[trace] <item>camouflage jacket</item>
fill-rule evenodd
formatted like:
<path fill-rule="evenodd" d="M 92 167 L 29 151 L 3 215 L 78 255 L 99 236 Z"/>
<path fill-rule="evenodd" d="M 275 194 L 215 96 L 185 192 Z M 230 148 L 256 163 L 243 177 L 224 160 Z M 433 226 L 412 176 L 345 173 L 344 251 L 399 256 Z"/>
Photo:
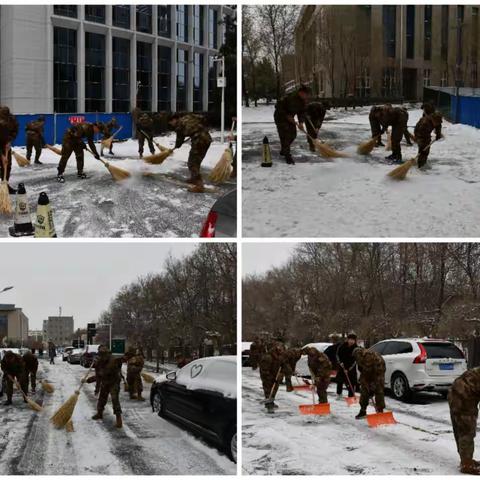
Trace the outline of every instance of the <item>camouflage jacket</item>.
<path fill-rule="evenodd" d="M 459 377 L 454 381 L 452 388 L 452 394 L 456 397 L 470 401 L 472 400 L 476 403 L 480 402 L 480 367 L 476 367 L 465 372 Z"/>
<path fill-rule="evenodd" d="M 407 126 L 408 118 L 409 116 L 407 110 L 402 107 L 393 107 L 390 105 L 385 105 L 383 106 L 373 106 L 370 111 L 369 119 L 372 130 L 373 136 L 379 135 L 390 126 Z"/>
<path fill-rule="evenodd" d="M 327 110 L 323 103 L 319 102 L 312 102 L 307 105 L 306 110 L 306 115 L 316 129 L 320 128 L 322 126 Z"/>
<path fill-rule="evenodd" d="M 26 370 L 25 363 L 21 356 L 12 352 L 8 351 L 5 355 L 1 362 L 0 366 L 2 370 L 5 374 L 13 376 L 18 377 L 24 374 Z"/>
<path fill-rule="evenodd" d="M 323 353 L 318 351 L 316 348 L 311 347 L 304 350 L 308 357 L 308 366 L 313 375 L 317 378 L 329 378 L 332 370 L 332 365 L 330 361 L 327 356 Z"/>
<path fill-rule="evenodd" d="M 151 130 L 153 126 L 153 120 L 151 116 L 147 113 L 141 113 L 138 118 L 137 122 L 136 123 L 137 127 L 143 130 Z"/>
<path fill-rule="evenodd" d="M 31 122 L 30 122 L 26 125 L 25 129 L 27 133 L 34 133 L 39 135 L 43 135 L 44 129 L 45 121 L 40 120 L 36 120 Z"/>
<path fill-rule="evenodd" d="M 2 106 L 0 109 L 0 147 L 3 152 L 7 144 L 14 140 L 18 133 L 19 126 L 17 121 L 15 117 L 11 113 L 8 107 Z"/>
<path fill-rule="evenodd" d="M 278 100 L 275 107 L 276 114 L 285 117 L 294 117 L 296 114 L 299 122 L 302 123 L 305 121 L 306 107 L 306 101 L 299 96 L 298 92 L 292 92 Z"/>
<path fill-rule="evenodd" d="M 385 361 L 379 353 L 368 350 L 364 350 L 363 353 L 356 357 L 358 369 L 361 373 L 360 380 L 361 383 L 384 383 L 385 373 Z"/>
<path fill-rule="evenodd" d="M 88 122 L 84 122 L 74 125 L 68 129 L 65 136 L 67 140 L 75 143 L 79 142 L 83 143 L 83 139 L 86 139 L 91 151 L 98 156 L 94 140 L 95 133 L 93 124 Z"/>
<path fill-rule="evenodd" d="M 193 141 L 198 134 L 208 133 L 208 128 L 205 123 L 205 119 L 202 115 L 194 114 L 187 114 L 182 117 L 178 119 L 176 126 L 175 125 L 176 139 L 175 148 L 180 148 L 183 144 L 186 137 L 190 137 Z"/>
<path fill-rule="evenodd" d="M 122 367 L 123 359 L 114 357 L 110 354 L 106 355 L 98 355 L 95 365 L 95 376 L 89 378 L 87 383 L 92 383 L 98 381 L 104 384 L 112 384 L 119 383 L 122 375 L 121 371 Z"/>
<path fill-rule="evenodd" d="M 142 355 L 137 355 L 130 357 L 127 362 L 127 373 L 131 374 L 140 373 L 142 370 L 144 366 L 144 359 Z"/>
<path fill-rule="evenodd" d="M 250 346 L 250 356 L 253 356 L 258 357 L 266 351 L 265 346 L 262 342 L 258 342 L 254 341 Z"/>
<path fill-rule="evenodd" d="M 23 355 L 24 364 L 25 362 L 26 371 L 30 373 L 36 373 L 38 369 L 38 361 L 37 357 L 30 352 L 28 352 Z"/>
<path fill-rule="evenodd" d="M 437 139 L 441 137 L 442 119 L 442 115 L 438 112 L 434 112 L 434 113 L 427 115 L 422 116 L 417 123 L 415 127 L 414 132 L 415 138 L 420 138 L 429 140 L 431 138 L 431 134 L 434 130 L 437 138 Z"/>
<path fill-rule="evenodd" d="M 284 366 L 291 375 L 295 372 L 296 365 L 298 361 L 302 356 L 302 352 L 300 349 L 290 348 L 284 352 L 281 356 L 281 361 Z"/>

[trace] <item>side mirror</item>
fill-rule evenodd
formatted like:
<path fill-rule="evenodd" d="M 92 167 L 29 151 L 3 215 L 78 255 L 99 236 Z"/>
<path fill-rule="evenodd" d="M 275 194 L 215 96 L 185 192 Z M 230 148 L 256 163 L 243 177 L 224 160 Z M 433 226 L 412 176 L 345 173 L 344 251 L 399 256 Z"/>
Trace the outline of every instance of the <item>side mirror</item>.
<path fill-rule="evenodd" d="M 166 374 L 166 378 L 169 380 L 175 380 L 176 378 L 176 371 L 172 371 Z"/>

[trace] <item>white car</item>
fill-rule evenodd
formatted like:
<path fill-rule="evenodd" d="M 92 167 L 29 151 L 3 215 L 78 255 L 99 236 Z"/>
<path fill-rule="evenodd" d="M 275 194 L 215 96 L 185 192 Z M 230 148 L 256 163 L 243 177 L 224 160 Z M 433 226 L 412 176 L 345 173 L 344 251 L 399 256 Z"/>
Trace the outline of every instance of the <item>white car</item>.
<path fill-rule="evenodd" d="M 68 359 L 69 354 L 74 350 L 74 346 L 64 347 L 62 354 L 62 361 L 67 361 Z"/>
<path fill-rule="evenodd" d="M 298 361 L 296 365 L 296 369 L 295 374 L 300 377 L 305 378 L 310 378 L 311 376 L 310 371 L 308 367 L 308 355 L 303 355 Z M 324 352 L 328 347 L 332 345 L 332 343 L 310 343 L 303 346 L 302 348 L 312 347 L 316 348 L 320 352 Z"/>
<path fill-rule="evenodd" d="M 454 343 L 444 340 L 421 338 L 411 339 L 390 339 L 381 341 L 370 348 L 383 356 L 386 366 L 385 387 L 390 389 L 393 397 L 399 400 L 407 400 L 416 392 L 426 391 L 431 392 L 437 392 L 445 397 L 454 380 L 465 372 L 467 368 L 465 357 L 463 353 Z"/>
<path fill-rule="evenodd" d="M 80 364 L 81 355 L 83 354 L 84 350 L 85 349 L 74 349 L 70 351 L 70 352 L 67 359 L 68 363 L 73 364 Z"/>

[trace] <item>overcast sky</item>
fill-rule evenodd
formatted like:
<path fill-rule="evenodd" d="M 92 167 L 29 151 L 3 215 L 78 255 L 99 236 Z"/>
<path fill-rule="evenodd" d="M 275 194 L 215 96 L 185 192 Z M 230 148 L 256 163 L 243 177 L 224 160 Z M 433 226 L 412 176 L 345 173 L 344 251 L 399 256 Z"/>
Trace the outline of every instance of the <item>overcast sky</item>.
<path fill-rule="evenodd" d="M 294 249 L 299 244 L 288 242 L 284 242 L 280 243 L 244 243 L 242 249 L 243 267 L 242 272 L 243 276 L 254 274 L 260 274 L 264 273 L 273 267 L 278 267 L 282 265 L 288 260 Z"/>
<path fill-rule="evenodd" d="M 170 254 L 179 258 L 193 251 L 197 245 L 189 243 L 172 244 L 166 243 L 137 243 L 133 244 L 91 243 L 16 243 L 0 243 L 0 290 L 7 286 L 13 285 L 14 289 L 0 294 L 0 303 L 13 303 L 22 308 L 29 319 L 29 329 L 41 329 L 43 320 L 50 316 L 58 315 L 60 305 L 64 315 L 73 315 L 75 328 L 85 327 L 88 322 L 95 322 L 101 312 L 107 308 L 112 297 L 122 286 L 135 280 L 138 276 L 153 272 L 160 272 L 164 262 Z"/>

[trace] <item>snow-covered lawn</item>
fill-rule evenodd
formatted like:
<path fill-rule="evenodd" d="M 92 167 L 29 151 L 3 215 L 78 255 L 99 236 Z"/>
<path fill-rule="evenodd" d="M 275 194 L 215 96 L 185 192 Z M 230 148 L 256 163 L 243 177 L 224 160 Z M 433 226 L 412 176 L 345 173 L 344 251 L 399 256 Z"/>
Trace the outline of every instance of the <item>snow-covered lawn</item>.
<path fill-rule="evenodd" d="M 87 370 L 79 365 L 70 365 L 57 357 L 55 365 L 50 366 L 46 360 L 40 361 L 39 378 L 45 378 L 54 385 L 55 391 L 52 395 L 44 394 L 40 386 L 34 398 L 37 402 L 43 403 L 44 411 L 36 414 L 25 405 L 17 393 L 14 397 L 14 405 L 7 407 L 0 404 L 0 475 L 207 475 L 236 474 L 236 466 L 225 455 L 179 427 L 152 412 L 149 401 L 149 385 L 144 383 L 144 396 L 148 401 L 130 400 L 127 393 L 121 391 L 120 398 L 124 419 L 124 429 L 116 430 L 110 400 L 104 414 L 104 422 L 90 420 L 96 409 L 96 398 L 94 394 L 94 384 L 86 384 L 80 395 L 73 417 L 75 432 L 71 433 L 55 429 L 49 420 L 54 411 L 78 388 L 80 380 Z"/>
<path fill-rule="evenodd" d="M 320 138 L 336 149 L 346 152 L 351 157 L 327 161 L 309 151 L 305 135 L 299 131 L 292 150 L 296 165 L 290 167 L 279 154 L 280 146 L 273 118 L 274 106 L 243 107 L 242 159 L 243 165 L 243 234 L 249 237 L 480 237 L 480 129 L 444 121 L 444 140 L 433 145 L 429 158 L 432 169 L 421 173 L 416 167 L 412 168 L 404 182 L 392 181 L 386 174 L 395 167 L 385 163 L 384 157 L 391 153 L 377 147 L 368 157 L 356 154 L 357 145 L 371 137 L 368 116 L 370 106 L 346 111 L 342 109 L 330 110 L 320 131 Z M 260 168 L 262 145 L 264 135 L 270 139 L 273 162 L 273 168 Z M 422 112 L 417 106 L 408 105 L 409 113 L 409 129 L 411 133 Z M 408 147 L 402 140 L 402 153 L 405 160 L 417 155 L 417 146 Z"/>
<path fill-rule="evenodd" d="M 311 392 L 299 392 L 287 393 L 283 384 L 280 388 L 276 400 L 279 407 L 273 415 L 266 413 L 262 400 L 263 396 L 258 370 L 254 372 L 249 368 L 243 368 L 242 385 L 243 413 L 242 417 L 243 451 L 242 469 L 246 474 L 255 475 L 334 475 L 341 474 L 398 475 L 421 474 L 453 475 L 458 473 L 459 460 L 451 426 L 447 401 L 435 394 L 423 394 L 417 398 L 416 403 L 406 404 L 386 397 L 387 408 L 392 411 L 398 424 L 369 429 L 365 420 L 354 420 L 360 406 L 348 406 L 343 398 L 337 398 L 334 385 L 330 385 L 328 395 L 332 413 L 328 416 L 300 416 L 297 405 L 312 403 Z M 477 458 L 480 446 L 477 440 Z M 373 408 L 369 406 L 369 413 L 373 413 Z"/>
<path fill-rule="evenodd" d="M 15 188 L 19 182 L 25 183 L 31 212 L 34 219 L 39 192 L 47 191 L 54 213 L 54 221 L 58 237 L 198 237 L 206 216 L 217 199 L 236 187 L 234 179 L 220 186 L 215 193 L 192 194 L 182 186 L 165 180 L 159 174 L 169 173 L 182 177 L 188 177 L 187 160 L 191 144 L 187 142 L 161 165 L 149 165 L 138 159 L 138 144 L 135 139 L 113 144 L 114 157 L 104 151 L 104 160 L 131 172 L 132 178 L 120 183 L 114 182 L 106 168 L 89 153 L 85 152 L 85 171 L 90 178 L 83 180 L 77 179 L 76 163 L 74 154 L 70 157 L 65 174 L 66 181 L 63 185 L 56 182 L 57 168 L 60 157 L 48 149 L 44 149 L 40 160 L 45 165 L 32 165 L 21 169 L 14 160 L 10 182 Z M 202 171 L 206 180 L 211 169 L 216 165 L 226 146 L 219 143 L 219 132 L 212 132 L 213 142 L 202 165 Z M 8 227 L 13 224 L 13 219 L 0 215 L 0 236 L 8 236 Z M 175 138 L 173 134 L 155 139 L 162 145 L 173 147 Z M 22 155 L 26 154 L 25 148 L 14 148 Z M 150 153 L 146 144 L 144 155 Z M 16 197 L 11 196 L 13 204 Z"/>

